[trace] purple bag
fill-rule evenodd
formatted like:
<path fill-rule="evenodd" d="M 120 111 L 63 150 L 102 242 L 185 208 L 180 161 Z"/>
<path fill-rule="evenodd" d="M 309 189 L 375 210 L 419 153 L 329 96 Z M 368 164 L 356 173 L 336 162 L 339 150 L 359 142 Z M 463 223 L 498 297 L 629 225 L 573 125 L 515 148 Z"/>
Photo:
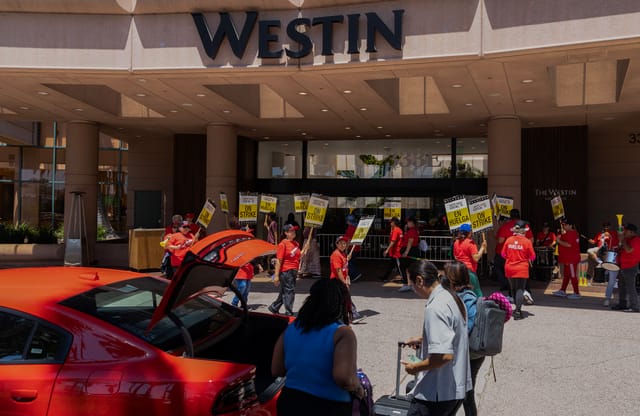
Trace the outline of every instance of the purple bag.
<path fill-rule="evenodd" d="M 361 369 L 357 369 L 357 375 L 363 388 L 364 388 L 365 394 L 363 398 L 358 398 L 354 396 L 352 402 L 352 416 L 374 416 L 373 409 L 374 404 L 373 401 L 373 396 L 372 385 L 368 377 Z"/>

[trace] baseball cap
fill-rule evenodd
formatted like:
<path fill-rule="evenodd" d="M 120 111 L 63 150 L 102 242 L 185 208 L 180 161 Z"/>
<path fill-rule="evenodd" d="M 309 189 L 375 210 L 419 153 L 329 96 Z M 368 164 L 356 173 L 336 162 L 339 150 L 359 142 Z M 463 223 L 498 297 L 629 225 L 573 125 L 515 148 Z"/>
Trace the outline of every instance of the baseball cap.
<path fill-rule="evenodd" d="M 515 224 L 513 228 L 510 230 L 513 232 L 525 232 L 529 230 L 528 226 L 526 222 L 522 220 L 518 220 Z"/>
<path fill-rule="evenodd" d="M 341 241 L 343 241 L 347 243 L 350 241 L 344 236 L 339 236 L 336 240 L 336 244 L 340 242 Z"/>
<path fill-rule="evenodd" d="M 356 219 L 355 215 L 351 214 L 348 214 L 346 218 L 347 223 L 353 225 L 357 225 Z"/>
<path fill-rule="evenodd" d="M 285 224 L 283 227 L 283 231 L 287 231 L 294 230 L 294 231 L 298 229 L 298 227 L 292 224 Z"/>
<path fill-rule="evenodd" d="M 459 227 L 459 231 L 462 232 L 471 232 L 471 225 L 466 223 L 464 223 Z"/>
<path fill-rule="evenodd" d="M 180 227 L 185 227 L 189 228 L 190 227 L 190 223 L 187 221 L 182 221 L 180 225 Z"/>
<path fill-rule="evenodd" d="M 625 225 L 624 229 L 627 230 L 634 232 L 637 232 L 638 229 L 636 225 L 630 223 Z"/>

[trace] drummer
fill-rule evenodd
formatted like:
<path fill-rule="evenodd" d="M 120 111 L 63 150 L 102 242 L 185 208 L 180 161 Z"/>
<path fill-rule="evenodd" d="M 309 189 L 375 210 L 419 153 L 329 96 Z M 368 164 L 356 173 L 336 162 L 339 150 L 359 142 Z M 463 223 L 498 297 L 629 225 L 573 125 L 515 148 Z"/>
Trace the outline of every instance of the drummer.
<path fill-rule="evenodd" d="M 537 247 L 555 248 L 556 240 L 556 234 L 552 231 L 550 231 L 550 226 L 548 222 L 544 222 L 542 227 L 542 231 L 538 232 L 536 236 L 535 245 Z"/>
<path fill-rule="evenodd" d="M 618 239 L 616 233 L 610 231 L 610 222 L 605 220 L 602 224 L 602 230 L 592 239 L 587 240 L 591 244 L 595 244 L 596 246 L 588 249 L 587 252 L 590 258 L 596 262 L 599 268 L 602 265 L 603 261 L 598 254 L 602 251 L 614 250 L 613 249 L 618 246 Z"/>

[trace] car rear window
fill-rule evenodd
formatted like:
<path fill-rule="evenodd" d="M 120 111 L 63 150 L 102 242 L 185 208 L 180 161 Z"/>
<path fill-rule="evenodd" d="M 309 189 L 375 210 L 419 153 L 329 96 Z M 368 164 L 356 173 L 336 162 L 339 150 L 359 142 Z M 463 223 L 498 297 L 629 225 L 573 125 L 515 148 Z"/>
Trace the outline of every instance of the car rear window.
<path fill-rule="evenodd" d="M 124 330 L 149 343 L 165 351 L 182 350 L 184 346 L 183 338 L 177 325 L 166 316 L 147 333 L 147 328 L 167 286 L 166 281 L 150 277 L 141 277 L 95 288 L 61 302 L 62 305 L 72 308 L 95 317 Z M 172 311 L 188 330 L 194 343 L 203 342 L 219 334 L 225 333 L 230 324 L 237 320 L 237 310 L 224 302 L 207 295 L 201 295 L 186 302 Z"/>

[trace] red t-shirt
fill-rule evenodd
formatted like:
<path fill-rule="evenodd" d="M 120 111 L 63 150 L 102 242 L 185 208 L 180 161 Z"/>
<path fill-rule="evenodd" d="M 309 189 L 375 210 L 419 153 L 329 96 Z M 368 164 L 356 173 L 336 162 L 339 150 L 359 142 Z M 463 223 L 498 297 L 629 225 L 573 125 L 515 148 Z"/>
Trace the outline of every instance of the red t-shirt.
<path fill-rule="evenodd" d="M 558 245 L 558 262 L 564 264 L 576 264 L 580 262 L 580 253 L 579 234 L 574 230 L 569 230 L 559 236 L 558 239 L 559 241 L 563 241 L 571 244 L 571 247 L 566 247 L 562 245 Z"/>
<path fill-rule="evenodd" d="M 416 228 L 412 227 L 413 228 L 408 228 L 403 234 L 401 243 L 400 245 L 401 249 L 405 249 L 407 247 L 409 239 L 412 239 L 412 247 L 418 247 L 419 243 L 419 234 Z"/>
<path fill-rule="evenodd" d="M 343 279 L 348 276 L 348 264 L 347 255 L 339 249 L 335 249 L 330 257 L 330 278 L 338 278 L 338 274 L 337 271 L 338 269 L 342 270 Z"/>
<path fill-rule="evenodd" d="M 477 261 L 473 260 L 473 255 L 478 253 L 477 245 L 476 245 L 475 241 L 470 238 L 464 238 L 455 240 L 453 246 L 453 252 L 455 259 L 465 264 L 467 268 L 471 271 L 475 273 L 477 269 Z"/>
<path fill-rule="evenodd" d="M 633 249 L 631 252 L 626 252 L 623 247 L 619 252 L 618 261 L 619 259 L 620 268 L 623 269 L 632 268 L 640 263 L 640 239 L 638 236 L 634 236 L 626 240 L 627 244 Z"/>
<path fill-rule="evenodd" d="M 300 246 L 298 242 L 294 240 L 283 239 L 277 246 L 276 255 L 277 259 L 279 259 L 281 264 L 280 272 L 285 272 L 293 269 L 297 270 L 299 267 L 301 253 Z"/>
<path fill-rule="evenodd" d="M 235 277 L 235 279 L 242 280 L 249 280 L 253 279 L 255 273 L 253 264 L 249 263 L 248 263 L 240 267 Z"/>
<path fill-rule="evenodd" d="M 194 237 L 189 231 L 186 235 L 180 232 L 172 234 L 166 246 L 181 246 L 181 248 L 171 250 L 171 263 L 172 267 L 178 267 L 181 263 L 192 244 L 189 243 L 189 241 L 193 242 Z"/>
<path fill-rule="evenodd" d="M 505 239 L 505 240 L 514 234 L 511 230 L 515 225 L 515 223 L 519 220 L 515 219 L 511 219 L 502 225 L 499 229 L 496 235 L 497 239 L 501 237 Z M 504 242 L 500 243 L 496 243 L 495 253 L 502 253 L 502 249 Z M 533 239 L 533 234 L 530 228 L 525 234 L 526 239 Z"/>
<path fill-rule="evenodd" d="M 556 240 L 556 236 L 555 233 L 551 232 L 551 231 L 546 234 L 542 231 L 537 234 L 536 241 L 538 245 L 545 247 L 552 247 Z"/>
<path fill-rule="evenodd" d="M 403 236 L 402 228 L 395 226 L 391 229 L 390 238 L 390 243 L 395 241 L 395 243 L 388 252 L 389 257 L 396 258 L 401 258 L 401 244 Z"/>
<path fill-rule="evenodd" d="M 609 249 L 618 245 L 618 240 L 617 236 L 615 232 L 609 232 L 609 236 L 604 236 L 605 232 L 600 232 L 595 236 L 594 240 L 597 245 L 597 247 L 602 247 L 604 241 Z"/>
<path fill-rule="evenodd" d="M 535 252 L 532 243 L 526 236 L 518 235 L 513 235 L 504 242 L 501 254 L 505 259 L 505 275 L 509 278 L 529 278 L 529 261 L 535 260 Z"/>

